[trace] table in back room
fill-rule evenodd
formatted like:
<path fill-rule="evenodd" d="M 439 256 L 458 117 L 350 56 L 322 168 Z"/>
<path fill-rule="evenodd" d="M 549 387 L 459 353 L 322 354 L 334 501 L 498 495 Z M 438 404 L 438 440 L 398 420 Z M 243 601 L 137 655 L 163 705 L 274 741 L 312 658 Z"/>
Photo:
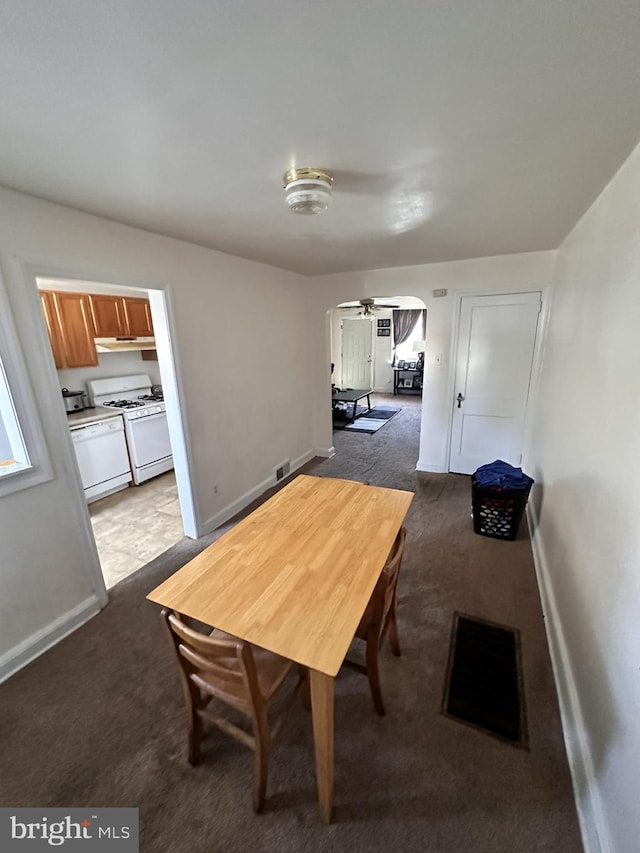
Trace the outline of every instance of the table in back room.
<path fill-rule="evenodd" d="M 357 405 L 358 401 L 366 397 L 367 401 L 367 411 L 371 411 L 370 397 L 371 389 L 356 389 L 336 390 L 334 389 L 332 393 L 332 407 L 335 408 L 335 403 L 340 402 L 352 405 L 352 412 L 350 420 L 355 421 L 357 414 Z"/>
<path fill-rule="evenodd" d="M 422 384 L 423 368 L 405 368 L 393 367 L 394 374 L 393 391 L 394 396 L 398 395 L 399 391 L 406 390 L 421 393 L 422 389 Z M 411 385 L 407 386 L 400 384 L 404 381 L 401 375 L 402 373 L 411 375 Z M 416 385 L 416 377 L 419 377 L 419 381 Z"/>

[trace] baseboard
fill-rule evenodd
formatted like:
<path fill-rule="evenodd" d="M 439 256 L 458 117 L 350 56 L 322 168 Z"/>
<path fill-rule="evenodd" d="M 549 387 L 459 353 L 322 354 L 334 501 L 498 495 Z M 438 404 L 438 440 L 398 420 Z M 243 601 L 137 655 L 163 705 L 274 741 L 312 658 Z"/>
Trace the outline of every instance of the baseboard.
<path fill-rule="evenodd" d="M 317 455 L 324 455 L 321 451 L 317 451 L 314 449 L 305 452 L 305 453 L 295 459 L 291 463 L 291 473 L 297 470 Z"/>
<path fill-rule="evenodd" d="M 273 473 L 213 516 L 202 523 L 199 536 L 208 535 L 231 518 L 241 511 L 253 501 L 260 497 L 267 490 L 277 484 L 276 475 Z M 289 476 L 317 455 L 324 455 L 321 451 L 309 450 L 291 462 Z"/>
<path fill-rule="evenodd" d="M 102 610 L 98 596 L 94 595 L 86 599 L 66 613 L 51 622 L 28 637 L 17 645 L 0 656 L 0 683 L 6 680 L 90 619 Z"/>
<path fill-rule="evenodd" d="M 445 467 L 441 465 L 434 465 L 423 462 L 419 459 L 416 465 L 416 470 L 418 471 L 434 473 L 446 473 Z"/>
<path fill-rule="evenodd" d="M 319 457 L 328 458 L 333 458 L 336 452 L 334 446 L 327 448 L 315 448 L 313 454 L 314 455 Z"/>
<path fill-rule="evenodd" d="M 539 532 L 534 509 L 529 502 L 526 510 L 532 544 L 533 556 L 545 623 L 545 627 L 559 701 L 563 732 L 585 853 L 608 853 L 612 850 L 609 832 L 598 788 L 592 756 L 585 733 L 584 720 L 570 663 L 563 629 L 550 579 L 548 564 Z"/>

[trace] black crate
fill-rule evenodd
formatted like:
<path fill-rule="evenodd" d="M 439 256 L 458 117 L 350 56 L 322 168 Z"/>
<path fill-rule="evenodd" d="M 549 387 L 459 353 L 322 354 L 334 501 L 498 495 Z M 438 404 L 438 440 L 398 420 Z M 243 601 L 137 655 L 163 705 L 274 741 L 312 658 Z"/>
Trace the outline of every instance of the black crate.
<path fill-rule="evenodd" d="M 478 484 L 474 476 L 472 480 L 472 500 L 474 532 L 480 535 L 507 540 L 515 540 L 526 505 L 531 487 L 523 489 L 510 489 L 497 486 L 486 486 Z"/>

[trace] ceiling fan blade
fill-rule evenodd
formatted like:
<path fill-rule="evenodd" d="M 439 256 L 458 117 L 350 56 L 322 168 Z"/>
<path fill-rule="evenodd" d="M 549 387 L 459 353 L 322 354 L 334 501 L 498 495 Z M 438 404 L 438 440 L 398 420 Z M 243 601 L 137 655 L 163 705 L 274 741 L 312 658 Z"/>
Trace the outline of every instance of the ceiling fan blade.
<path fill-rule="evenodd" d="M 400 304 L 377 303 L 373 302 L 373 300 L 364 299 L 356 303 L 348 305 L 341 305 L 337 307 L 341 310 L 363 309 L 362 308 L 372 311 L 378 309 L 396 309 L 400 307 Z"/>

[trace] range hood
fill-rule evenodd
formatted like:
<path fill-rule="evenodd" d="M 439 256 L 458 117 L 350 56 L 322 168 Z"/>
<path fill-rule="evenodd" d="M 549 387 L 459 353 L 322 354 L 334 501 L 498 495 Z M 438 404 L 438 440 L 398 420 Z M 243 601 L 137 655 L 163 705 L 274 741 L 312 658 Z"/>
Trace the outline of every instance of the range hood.
<path fill-rule="evenodd" d="M 96 349 L 98 353 L 127 351 L 138 350 L 156 350 L 155 337 L 124 337 L 120 338 L 95 338 Z"/>

